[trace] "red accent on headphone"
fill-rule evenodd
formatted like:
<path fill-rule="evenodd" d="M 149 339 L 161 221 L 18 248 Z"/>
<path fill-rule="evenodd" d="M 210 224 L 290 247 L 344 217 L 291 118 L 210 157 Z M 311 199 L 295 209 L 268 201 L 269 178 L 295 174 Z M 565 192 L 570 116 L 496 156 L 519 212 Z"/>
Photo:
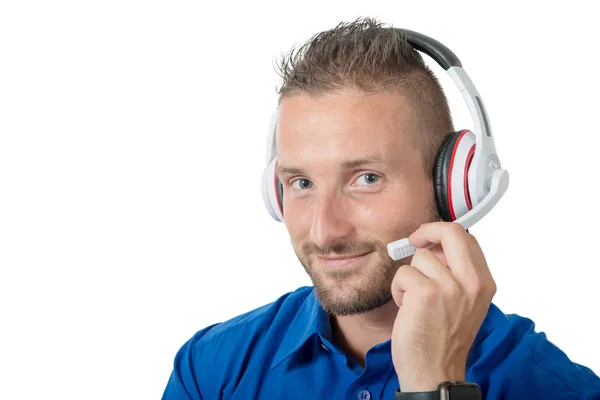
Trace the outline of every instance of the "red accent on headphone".
<path fill-rule="evenodd" d="M 467 206 L 468 210 L 472 210 L 472 205 L 470 197 L 470 194 L 468 182 L 468 171 L 470 167 L 472 160 L 474 156 L 476 144 L 474 144 L 469 151 L 466 162 L 465 166 L 464 175 L 464 193 Z"/>
<path fill-rule="evenodd" d="M 452 173 L 454 165 L 455 155 L 456 157 L 456 151 L 460 142 L 463 137 L 469 130 L 463 130 L 460 134 L 454 145 L 454 146 L 451 158 L 449 171 L 448 178 L 448 198 L 450 214 L 453 221 L 457 219 L 454 210 L 452 199 Z"/>

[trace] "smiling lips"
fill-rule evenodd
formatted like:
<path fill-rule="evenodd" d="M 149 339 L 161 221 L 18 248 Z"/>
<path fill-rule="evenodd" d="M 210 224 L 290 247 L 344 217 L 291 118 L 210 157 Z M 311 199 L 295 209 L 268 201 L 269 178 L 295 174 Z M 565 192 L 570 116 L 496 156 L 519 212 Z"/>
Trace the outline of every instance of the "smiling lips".
<path fill-rule="evenodd" d="M 335 269 L 346 268 L 353 266 L 363 261 L 366 256 L 372 252 L 368 252 L 359 254 L 329 257 L 323 257 L 319 256 L 317 257 L 320 263 L 326 266 L 326 267 Z"/>

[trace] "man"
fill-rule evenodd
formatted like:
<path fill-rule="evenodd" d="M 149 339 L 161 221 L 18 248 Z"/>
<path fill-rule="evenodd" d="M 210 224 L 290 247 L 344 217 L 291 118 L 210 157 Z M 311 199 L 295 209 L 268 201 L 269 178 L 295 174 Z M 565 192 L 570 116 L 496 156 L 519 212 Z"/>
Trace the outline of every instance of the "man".
<path fill-rule="evenodd" d="M 452 391 L 451 399 L 600 399 L 600 379 L 589 369 L 571 362 L 566 355 L 535 330 L 532 321 L 515 315 L 504 315 L 491 301 L 497 289 L 477 240 L 459 224 L 441 221 L 431 172 L 444 139 L 453 129 L 448 104 L 438 81 L 403 36 L 371 19 L 360 19 L 319 34 L 283 60 L 276 136 L 277 176 L 282 186 L 284 218 L 295 252 L 315 286 L 300 288 L 265 306 L 225 322 L 202 329 L 179 350 L 163 399 L 440 399 L 437 388 L 455 381 L 465 382 L 465 391 Z M 395 262 L 388 255 L 386 244 L 406 236 L 419 250 L 412 256 Z"/>

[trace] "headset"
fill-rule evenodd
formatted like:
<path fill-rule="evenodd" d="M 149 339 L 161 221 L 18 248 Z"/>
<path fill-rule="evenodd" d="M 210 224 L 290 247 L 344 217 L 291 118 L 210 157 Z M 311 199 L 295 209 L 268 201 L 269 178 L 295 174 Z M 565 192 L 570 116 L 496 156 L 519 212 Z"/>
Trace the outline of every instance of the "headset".
<path fill-rule="evenodd" d="M 409 44 L 415 49 L 429 56 L 448 73 L 460 90 L 467 104 L 474 123 L 474 131 L 465 129 L 447 134 L 443 141 L 437 154 L 433 173 L 434 191 L 438 212 L 444 221 L 457 223 L 468 229 L 488 213 L 498 202 L 507 190 L 509 182 L 508 170 L 502 169 L 496 150 L 488 117 L 482 99 L 458 58 L 451 50 L 439 42 L 418 32 L 392 27 L 405 37 Z M 268 212 L 277 221 L 283 222 L 283 186 L 276 175 L 277 157 L 275 144 L 278 109 L 272 115 L 267 142 L 267 165 L 262 176 L 262 197 Z M 414 254 L 418 249 L 410 244 L 408 238 L 404 238 L 387 244 L 388 255 L 394 260 L 399 260 Z"/>

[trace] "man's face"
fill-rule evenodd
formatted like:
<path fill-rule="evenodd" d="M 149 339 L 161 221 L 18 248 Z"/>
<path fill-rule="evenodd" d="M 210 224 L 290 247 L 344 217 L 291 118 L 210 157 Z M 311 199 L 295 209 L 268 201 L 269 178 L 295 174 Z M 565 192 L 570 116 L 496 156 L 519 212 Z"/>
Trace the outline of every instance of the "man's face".
<path fill-rule="evenodd" d="M 368 95 L 355 90 L 346 89 L 314 97 L 302 93 L 281 100 L 277 135 L 278 175 L 284 187 L 283 205 L 284 220 L 297 256 L 311 278 L 318 298 L 326 311 L 334 315 L 348 315 L 366 312 L 381 306 L 390 299 L 392 279 L 398 267 L 411 261 L 407 259 L 395 262 L 388 256 L 386 246 L 390 242 L 407 237 L 423 223 L 439 220 L 433 195 L 432 177 L 424 172 L 421 156 L 414 144 L 415 136 L 419 134 L 418 123 L 412 108 L 400 94 L 389 92 Z"/>

